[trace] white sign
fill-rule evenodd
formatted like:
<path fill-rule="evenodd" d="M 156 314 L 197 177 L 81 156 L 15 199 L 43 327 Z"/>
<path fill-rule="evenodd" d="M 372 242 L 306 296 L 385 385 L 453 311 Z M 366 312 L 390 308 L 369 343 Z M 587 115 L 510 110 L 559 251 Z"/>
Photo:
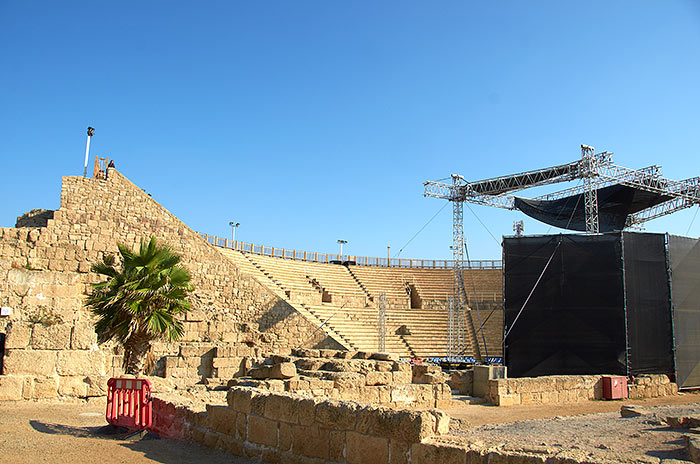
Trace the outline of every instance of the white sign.
<path fill-rule="evenodd" d="M 1 308 L 0 309 L 0 316 L 10 316 L 12 311 L 12 308 L 10 307 L 3 307 Z"/>

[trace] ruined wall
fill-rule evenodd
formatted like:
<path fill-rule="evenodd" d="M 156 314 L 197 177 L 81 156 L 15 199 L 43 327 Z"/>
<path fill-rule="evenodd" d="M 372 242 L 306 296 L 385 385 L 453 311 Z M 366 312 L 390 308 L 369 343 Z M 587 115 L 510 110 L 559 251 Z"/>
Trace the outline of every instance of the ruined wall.
<path fill-rule="evenodd" d="M 531 377 L 489 380 L 486 398 L 490 403 L 499 406 L 504 406 L 526 404 L 571 403 L 603 399 L 603 375 L 560 375 L 554 376 Z M 666 375 L 652 374 L 635 377 L 628 386 L 629 398 L 648 398 L 673 395 L 678 393 L 678 387 Z"/>
<path fill-rule="evenodd" d="M 0 306 L 13 308 L 11 316 L 0 318 L 0 333 L 7 333 L 4 375 L 0 377 L 0 399 L 11 399 L 87 395 L 90 387 L 88 377 L 113 375 L 118 371 L 121 360 L 119 349 L 112 346 L 97 347 L 90 314 L 82 305 L 90 284 L 98 278 L 89 273 L 90 267 L 108 253 L 117 254 L 117 242 L 135 248 L 142 239 L 154 236 L 183 256 L 182 264 L 190 270 L 195 290 L 191 298 L 193 310 L 186 315 L 183 343 L 205 341 L 236 346 L 243 345 L 269 352 L 288 352 L 293 346 L 339 347 L 319 332 L 313 335 L 316 328 L 290 306 L 251 277 L 240 273 L 232 262 L 149 196 L 116 171 L 111 171 L 109 181 L 75 177 L 63 177 L 60 209 L 40 228 L 0 228 Z M 180 351 L 180 345 L 158 344 L 158 355 Z M 242 327 L 248 331 L 242 340 Z"/>

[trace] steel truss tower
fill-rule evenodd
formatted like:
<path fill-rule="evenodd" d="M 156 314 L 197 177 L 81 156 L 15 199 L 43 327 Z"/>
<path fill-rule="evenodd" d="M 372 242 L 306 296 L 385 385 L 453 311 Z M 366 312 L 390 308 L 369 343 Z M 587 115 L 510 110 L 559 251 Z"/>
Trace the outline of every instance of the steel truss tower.
<path fill-rule="evenodd" d="M 659 194 L 669 198 L 661 203 L 629 215 L 625 227 L 637 227 L 647 221 L 700 204 L 700 176 L 678 181 L 662 178 L 660 167 L 655 165 L 636 170 L 615 165 L 610 152 L 595 153 L 593 146 L 581 145 L 581 159 L 571 163 L 472 182 L 467 182 L 462 175 L 451 174 L 451 184 L 443 181 L 424 181 L 424 196 L 445 199 L 453 202 L 453 226 L 454 300 L 451 304 L 448 347 L 456 349 L 458 345 L 463 346 L 463 330 L 462 323 L 467 302 L 463 283 L 464 255 L 463 202 L 514 210 L 515 197 L 511 193 L 529 188 L 581 179 L 583 185 L 536 197 L 535 200 L 553 200 L 583 193 L 585 212 L 586 234 L 599 233 L 599 223 L 597 191 L 604 187 L 617 184 Z"/>

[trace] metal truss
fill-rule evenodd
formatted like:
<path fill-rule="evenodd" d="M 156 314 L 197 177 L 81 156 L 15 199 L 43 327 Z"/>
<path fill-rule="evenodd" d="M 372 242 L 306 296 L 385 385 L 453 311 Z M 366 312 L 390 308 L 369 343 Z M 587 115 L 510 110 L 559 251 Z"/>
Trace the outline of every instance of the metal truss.
<path fill-rule="evenodd" d="M 386 352 L 386 295 L 385 293 L 379 293 L 378 322 L 378 352 Z"/>
<path fill-rule="evenodd" d="M 598 233 L 598 212 L 597 191 L 604 187 L 617 184 L 628 186 L 670 197 L 666 202 L 628 216 L 627 223 L 629 227 L 638 226 L 645 222 L 695 205 L 700 204 L 700 177 L 695 177 L 679 181 L 667 179 L 661 176 L 661 168 L 655 165 L 637 170 L 615 165 L 609 152 L 595 153 L 593 147 L 581 144 L 581 159 L 575 162 L 536 170 L 471 182 L 465 181 L 463 176 L 452 174 L 452 183 L 433 181 L 424 182 L 424 196 L 445 199 L 454 202 L 453 211 L 457 208 L 456 204 L 463 202 L 506 209 L 515 209 L 513 192 L 535 187 L 580 179 L 583 181 L 582 185 L 537 197 L 536 200 L 554 200 L 578 194 L 584 194 L 587 233 Z M 453 227 L 462 229 L 454 215 Z M 453 233 L 453 246 L 458 245 L 454 239 L 456 233 Z"/>

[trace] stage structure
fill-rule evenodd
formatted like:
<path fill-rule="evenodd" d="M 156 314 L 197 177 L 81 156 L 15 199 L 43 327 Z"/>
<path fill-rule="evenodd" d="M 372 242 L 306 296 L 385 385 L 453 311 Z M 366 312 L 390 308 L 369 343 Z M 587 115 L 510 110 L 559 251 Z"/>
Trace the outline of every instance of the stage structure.
<path fill-rule="evenodd" d="M 571 163 L 477 181 L 467 181 L 462 175 L 452 174 L 450 178 L 424 182 L 424 196 L 445 199 L 453 203 L 453 255 L 455 270 L 455 310 L 451 314 L 462 314 L 467 303 L 462 273 L 464 258 L 463 202 L 476 204 L 520 211 L 540 221 L 563 229 L 583 231 L 590 234 L 623 230 L 700 203 L 700 177 L 695 177 L 679 181 L 667 179 L 661 176 L 661 168 L 655 165 L 637 170 L 615 165 L 610 152 L 595 153 L 595 148 L 581 144 L 581 159 Z M 525 189 L 581 179 L 581 185 L 533 198 L 516 197 L 514 193 Z M 455 343 L 450 339 L 448 347 Z"/>
<path fill-rule="evenodd" d="M 512 377 L 579 374 L 614 374 L 630 376 L 650 373 L 675 375 L 680 388 L 700 386 L 700 247 L 699 240 L 662 234 L 631 232 L 612 232 L 595 235 L 556 235 L 504 238 L 504 358 Z"/>

